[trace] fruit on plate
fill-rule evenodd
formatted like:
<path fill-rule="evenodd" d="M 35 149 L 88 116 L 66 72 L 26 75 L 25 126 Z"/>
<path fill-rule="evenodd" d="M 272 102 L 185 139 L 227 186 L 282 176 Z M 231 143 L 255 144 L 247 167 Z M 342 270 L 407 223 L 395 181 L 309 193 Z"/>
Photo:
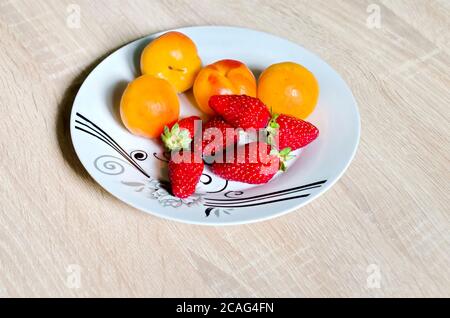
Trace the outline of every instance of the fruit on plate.
<path fill-rule="evenodd" d="M 195 156 L 194 152 L 188 150 L 182 150 L 172 153 L 168 166 L 169 179 L 171 184 L 172 194 L 177 197 L 182 198 L 186 198 L 194 193 L 203 171 L 204 165 L 203 161 Z"/>
<path fill-rule="evenodd" d="M 237 181 L 252 184 L 263 184 L 268 182 L 276 174 L 278 170 L 285 170 L 285 161 L 290 159 L 290 149 L 286 148 L 279 152 L 272 148 L 269 144 L 262 142 L 254 142 L 238 147 L 234 152 L 234 157 L 224 162 L 214 162 L 211 166 L 212 171 L 219 176 L 227 180 Z"/>
<path fill-rule="evenodd" d="M 201 68 L 201 60 L 198 54 L 196 45 L 189 37 L 179 32 L 172 31 L 162 35 L 148 44 L 144 49 L 141 56 L 141 73 L 155 76 L 160 78 L 165 79 L 173 85 L 178 93 L 184 92 L 192 87 L 196 76 Z"/>
<path fill-rule="evenodd" d="M 203 125 L 199 116 L 191 116 L 180 120 L 172 125 L 164 127 L 164 130 L 161 136 L 163 143 L 168 150 L 173 151 L 184 149 L 189 149 L 193 151 L 198 149 L 200 154 L 207 155 L 212 155 L 218 151 L 235 144 L 238 140 L 238 135 L 236 129 L 221 118 L 217 116 L 212 118 Z M 202 135 L 198 134 L 202 130 Z"/>
<path fill-rule="evenodd" d="M 244 95 L 214 95 L 209 100 L 209 106 L 227 122 L 231 125 L 237 128 L 247 129 L 252 128 L 257 129 L 266 128 L 271 117 L 271 115 L 267 107 L 257 98 Z"/>
<path fill-rule="evenodd" d="M 129 83 L 122 96 L 120 104 L 120 115 L 123 123 L 130 132 L 136 135 L 151 138 L 159 137 L 165 125 L 169 125 L 177 120 L 179 115 L 179 102 L 177 94 L 174 88 L 165 80 L 149 75 L 142 75 Z"/>
<path fill-rule="evenodd" d="M 203 155 L 206 156 L 214 155 L 215 153 L 233 145 L 238 142 L 238 134 L 236 130 L 233 126 L 229 124 L 220 117 L 216 116 L 207 121 L 203 126 L 202 144 L 203 146 Z"/>
<path fill-rule="evenodd" d="M 318 137 L 319 131 L 313 124 L 294 117 L 282 114 L 274 114 L 271 119 L 267 128 L 268 136 L 268 142 L 278 149 L 283 149 L 289 147 L 292 151 L 306 146 Z"/>
<path fill-rule="evenodd" d="M 308 115 L 312 113 L 317 103 L 319 92 L 319 86 L 317 81 L 313 74 L 306 68 L 296 63 L 290 62 L 284 62 L 269 66 L 259 77 L 257 96 L 264 103 L 275 113 L 280 113 L 293 116 L 300 119 L 305 119 Z"/>
<path fill-rule="evenodd" d="M 161 138 L 166 148 L 171 151 L 185 149 L 189 149 L 196 133 L 197 123 L 201 122 L 201 119 L 197 116 L 193 116 L 184 118 L 170 126 L 165 126 Z M 201 128 L 200 124 L 198 127 Z"/>
<path fill-rule="evenodd" d="M 256 96 L 256 80 L 250 69 L 243 63 L 239 61 L 228 59 L 218 61 L 203 68 L 196 77 L 193 88 L 194 97 L 200 110 L 210 115 L 214 115 L 214 111 L 209 106 L 208 102 L 211 96 L 216 95 L 223 95 L 230 94 Z"/>

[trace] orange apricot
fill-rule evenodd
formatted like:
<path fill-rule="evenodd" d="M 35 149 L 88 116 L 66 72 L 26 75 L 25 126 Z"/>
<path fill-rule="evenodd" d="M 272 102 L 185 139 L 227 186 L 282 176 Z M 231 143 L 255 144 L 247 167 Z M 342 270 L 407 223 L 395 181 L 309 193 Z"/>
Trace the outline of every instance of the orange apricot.
<path fill-rule="evenodd" d="M 243 95 L 243 94 L 254 97 L 256 96 L 256 80 L 252 72 L 244 63 L 234 60 L 226 59 L 218 61 L 203 68 L 196 77 L 193 88 L 193 92 L 198 106 L 202 111 L 210 115 L 214 115 L 214 111 L 209 107 L 208 103 L 211 96 L 216 95 L 236 94 Z"/>
<path fill-rule="evenodd" d="M 173 85 L 178 93 L 184 92 L 192 87 L 196 76 L 201 68 L 201 60 L 198 54 L 195 43 L 187 36 L 179 32 L 172 31 L 162 35 L 148 44 L 144 49 L 141 55 L 141 73 L 155 76 L 166 80 Z"/>
<path fill-rule="evenodd" d="M 120 104 L 120 114 L 124 125 L 133 134 L 149 138 L 155 138 L 159 137 L 163 130 L 164 126 L 169 125 L 176 121 L 179 115 L 179 102 L 177 94 L 173 86 L 165 80 L 149 75 L 142 75 L 129 83 L 122 96 Z"/>
<path fill-rule="evenodd" d="M 319 85 L 314 75 L 306 68 L 296 63 L 290 62 L 284 62 L 269 66 L 259 77 L 257 96 L 264 103 L 275 113 L 279 113 L 293 116 L 300 119 L 305 119 L 308 115 L 312 113 L 317 103 L 319 92 Z"/>

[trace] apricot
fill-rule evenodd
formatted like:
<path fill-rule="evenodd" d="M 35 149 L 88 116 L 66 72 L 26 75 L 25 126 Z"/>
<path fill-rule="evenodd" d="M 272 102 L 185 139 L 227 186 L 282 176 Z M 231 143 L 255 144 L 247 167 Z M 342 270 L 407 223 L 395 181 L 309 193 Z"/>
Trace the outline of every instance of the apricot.
<path fill-rule="evenodd" d="M 214 115 L 214 111 L 209 107 L 208 102 L 211 96 L 216 95 L 224 95 L 229 94 L 246 95 L 256 97 L 256 80 L 250 69 L 243 63 L 239 61 L 228 59 L 218 61 L 203 68 L 196 77 L 193 88 L 194 97 L 200 110 L 210 115 Z"/>
<path fill-rule="evenodd" d="M 172 31 L 162 35 L 148 44 L 144 49 L 141 55 L 141 70 L 143 74 L 152 75 L 166 80 L 173 85 L 178 93 L 184 92 L 192 87 L 196 76 L 201 68 L 201 60 L 199 57 L 196 46 L 192 40 L 187 36 L 179 32 Z"/>
<path fill-rule="evenodd" d="M 280 113 L 293 116 L 300 119 L 304 119 L 313 112 L 318 100 L 319 92 L 319 86 L 317 81 L 313 74 L 306 68 L 296 63 L 290 62 L 284 62 L 269 66 L 259 77 L 257 96 L 264 103 L 275 113 Z"/>
<path fill-rule="evenodd" d="M 180 106 L 177 93 L 174 88 L 170 83 L 163 79 L 148 75 L 142 75 L 129 83 L 122 96 L 120 104 L 120 115 L 124 125 L 130 132 L 136 135 L 151 138 L 159 137 L 163 130 L 164 126 L 172 124 L 178 119 Z"/>

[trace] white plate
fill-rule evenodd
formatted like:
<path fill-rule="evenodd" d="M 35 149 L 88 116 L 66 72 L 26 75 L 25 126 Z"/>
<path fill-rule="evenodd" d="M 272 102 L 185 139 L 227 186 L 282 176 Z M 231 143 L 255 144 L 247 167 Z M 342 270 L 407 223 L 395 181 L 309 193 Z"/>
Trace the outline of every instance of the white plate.
<path fill-rule="evenodd" d="M 350 163 L 356 151 L 360 134 L 360 122 L 357 106 L 350 90 L 341 77 L 325 62 L 299 45 L 269 34 L 248 29 L 229 27 L 206 26 L 177 29 L 195 41 L 204 65 L 226 58 L 239 60 L 247 64 L 257 75 L 271 64 L 284 61 L 294 61 L 307 67 L 317 77 L 320 87 L 320 97 L 315 111 L 307 118 L 321 130 L 318 139 L 304 149 L 291 161 L 288 171 L 278 175 L 268 184 L 256 186 L 235 182 L 228 182 L 212 174 L 206 167 L 196 194 L 184 200 L 173 197 L 166 190 L 166 165 L 161 145 L 157 142 L 132 135 L 123 127 L 118 114 L 118 106 L 121 95 L 127 83 L 140 75 L 139 59 L 142 49 L 159 34 L 152 35 L 135 41 L 117 50 L 98 65 L 85 80 L 76 97 L 71 114 L 71 135 L 76 153 L 89 173 L 102 187 L 121 200 L 138 209 L 161 217 L 189 223 L 213 225 L 239 224 L 268 219 L 295 210 L 316 198 L 334 184 L 342 175 Z M 180 95 L 181 111 L 180 117 L 201 113 L 194 107 L 192 93 Z"/>

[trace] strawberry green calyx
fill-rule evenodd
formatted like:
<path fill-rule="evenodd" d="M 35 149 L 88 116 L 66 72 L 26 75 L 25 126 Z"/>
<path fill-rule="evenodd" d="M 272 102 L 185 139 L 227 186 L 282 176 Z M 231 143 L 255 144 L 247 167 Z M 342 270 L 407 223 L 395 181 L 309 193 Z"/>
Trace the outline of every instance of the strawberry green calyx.
<path fill-rule="evenodd" d="M 279 125 L 276 121 L 279 116 L 279 114 L 273 114 L 266 128 L 267 136 L 267 140 L 268 144 L 272 146 L 276 146 L 276 136 L 278 132 L 280 126 Z"/>
<path fill-rule="evenodd" d="M 161 134 L 161 138 L 166 148 L 172 151 L 174 150 L 189 149 L 192 139 L 190 136 L 190 133 L 188 129 L 180 128 L 178 124 L 179 123 L 175 123 L 170 130 L 166 125 L 164 128 L 164 132 Z"/>
<path fill-rule="evenodd" d="M 294 157 L 291 153 L 291 148 L 287 147 L 279 151 L 274 148 L 271 149 L 270 154 L 276 156 L 280 159 L 280 165 L 279 170 L 284 171 L 282 172 L 286 171 L 287 168 L 285 163 Z"/>

